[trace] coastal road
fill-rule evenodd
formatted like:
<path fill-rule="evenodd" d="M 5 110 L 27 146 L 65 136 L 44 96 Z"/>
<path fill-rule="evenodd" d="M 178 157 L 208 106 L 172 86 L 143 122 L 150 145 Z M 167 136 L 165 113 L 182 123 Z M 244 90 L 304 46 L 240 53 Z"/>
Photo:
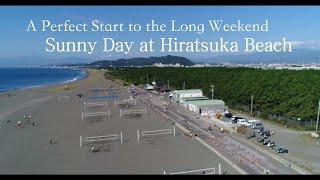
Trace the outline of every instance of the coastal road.
<path fill-rule="evenodd" d="M 167 99 L 161 100 L 161 96 L 147 92 L 138 88 L 135 88 L 139 95 L 139 98 L 163 116 L 165 116 L 169 119 L 182 126 L 186 129 L 193 133 L 207 145 L 220 154 L 220 156 L 224 156 L 225 161 L 227 161 L 231 165 L 243 173 L 250 174 L 262 174 L 268 172 L 271 174 L 299 174 L 301 173 L 293 169 L 287 164 L 279 161 L 269 156 L 260 148 L 258 148 L 253 144 L 246 143 L 245 140 L 241 141 L 233 135 L 226 133 L 222 133 L 217 129 L 213 127 L 211 131 L 207 130 L 210 125 L 209 122 L 203 121 L 205 120 L 194 119 L 192 113 L 187 111 L 182 107 L 172 103 L 168 103 Z M 165 105 L 167 108 L 164 112 L 164 107 Z"/>

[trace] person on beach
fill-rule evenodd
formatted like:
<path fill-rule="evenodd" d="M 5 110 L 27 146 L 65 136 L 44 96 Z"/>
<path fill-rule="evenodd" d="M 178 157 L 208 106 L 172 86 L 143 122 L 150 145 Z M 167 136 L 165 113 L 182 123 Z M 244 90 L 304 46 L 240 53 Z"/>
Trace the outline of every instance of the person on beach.
<path fill-rule="evenodd" d="M 49 144 L 52 145 L 52 139 L 50 139 Z"/>
<path fill-rule="evenodd" d="M 95 149 L 93 145 L 91 145 L 90 150 L 93 152 L 95 152 Z"/>

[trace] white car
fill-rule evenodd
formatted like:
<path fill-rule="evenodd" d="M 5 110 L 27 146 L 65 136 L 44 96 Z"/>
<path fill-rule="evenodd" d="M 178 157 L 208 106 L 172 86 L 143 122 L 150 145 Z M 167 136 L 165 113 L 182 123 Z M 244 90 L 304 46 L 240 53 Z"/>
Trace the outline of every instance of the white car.
<path fill-rule="evenodd" d="M 250 123 L 250 127 L 254 129 L 257 129 L 262 127 L 263 126 L 261 122 L 258 120 L 252 119 L 254 120 L 248 120 L 248 123 Z"/>
<path fill-rule="evenodd" d="M 242 118 L 241 118 L 239 119 L 238 120 L 238 124 L 240 124 L 247 127 L 251 126 L 252 125 L 248 122 L 246 122 L 248 121 Z"/>

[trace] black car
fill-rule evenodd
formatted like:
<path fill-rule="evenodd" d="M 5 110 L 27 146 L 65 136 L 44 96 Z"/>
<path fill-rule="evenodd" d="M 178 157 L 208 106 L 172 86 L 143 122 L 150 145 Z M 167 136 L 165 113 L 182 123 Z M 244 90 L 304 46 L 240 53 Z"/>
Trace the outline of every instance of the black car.
<path fill-rule="evenodd" d="M 258 132 L 264 132 L 264 130 L 263 126 L 259 128 Z"/>
<path fill-rule="evenodd" d="M 227 118 L 231 118 L 232 116 L 232 114 L 230 113 L 225 113 L 225 117 Z"/>
<path fill-rule="evenodd" d="M 264 138 L 258 138 L 258 142 L 261 142 L 259 143 L 264 142 Z"/>
<path fill-rule="evenodd" d="M 281 147 L 276 149 L 276 153 L 288 153 L 288 149 Z"/>
<path fill-rule="evenodd" d="M 265 133 L 263 135 L 264 138 L 269 138 L 271 136 Z"/>
<path fill-rule="evenodd" d="M 264 132 L 267 136 L 271 136 L 271 134 L 269 130 L 265 130 Z"/>
<path fill-rule="evenodd" d="M 231 118 L 232 123 L 237 123 L 239 118 L 240 120 L 241 118 L 242 117 L 233 116 Z"/>
<path fill-rule="evenodd" d="M 271 140 L 266 140 L 266 138 L 263 142 L 263 145 L 267 145 L 270 141 Z"/>
<path fill-rule="evenodd" d="M 257 132 L 259 133 L 259 134 L 263 132 L 264 132 L 264 130 L 260 128 L 260 130 L 259 128 Z"/>

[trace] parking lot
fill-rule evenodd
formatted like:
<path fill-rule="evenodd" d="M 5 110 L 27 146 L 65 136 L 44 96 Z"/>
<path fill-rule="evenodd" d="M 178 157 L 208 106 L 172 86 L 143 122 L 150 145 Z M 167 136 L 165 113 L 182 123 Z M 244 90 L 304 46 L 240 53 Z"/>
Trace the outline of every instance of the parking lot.
<path fill-rule="evenodd" d="M 283 147 L 288 150 L 288 153 L 280 153 L 279 155 L 284 158 L 291 163 L 298 165 L 312 172 L 316 173 L 320 173 L 320 158 L 319 154 L 320 152 L 320 148 L 316 144 L 316 139 L 312 138 L 310 135 L 311 132 L 303 132 L 291 130 L 274 124 L 272 124 L 266 121 L 261 120 L 264 129 L 274 132 L 268 139 L 275 142 L 275 147 L 269 147 L 258 142 L 257 138 L 251 138 L 250 141 L 256 144 L 273 153 L 276 153 L 276 149 L 279 147 Z M 254 119 L 247 115 L 234 113 L 236 116 L 240 116 L 246 119 Z M 250 129 L 250 132 L 255 132 L 257 137 L 262 136 L 258 132 L 258 130 L 254 130 Z M 242 138 L 247 138 L 246 136 Z"/>

